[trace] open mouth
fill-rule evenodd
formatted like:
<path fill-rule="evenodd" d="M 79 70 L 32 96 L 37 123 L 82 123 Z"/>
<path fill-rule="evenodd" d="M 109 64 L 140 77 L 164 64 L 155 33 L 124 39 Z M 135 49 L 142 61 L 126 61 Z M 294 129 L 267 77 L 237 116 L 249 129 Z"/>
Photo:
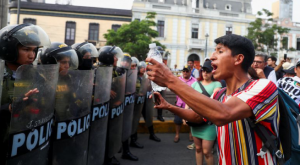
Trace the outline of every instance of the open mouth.
<path fill-rule="evenodd" d="M 213 69 L 212 71 L 213 75 L 215 73 L 217 69 L 217 65 L 213 64 L 212 65 Z"/>

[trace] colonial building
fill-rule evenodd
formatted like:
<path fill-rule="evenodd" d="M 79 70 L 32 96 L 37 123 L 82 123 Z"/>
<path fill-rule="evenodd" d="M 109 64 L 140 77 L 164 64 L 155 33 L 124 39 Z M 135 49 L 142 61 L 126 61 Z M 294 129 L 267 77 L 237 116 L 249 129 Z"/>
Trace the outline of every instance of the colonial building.
<path fill-rule="evenodd" d="M 172 68 L 176 63 L 180 69 L 186 64 L 188 59 L 193 59 L 198 66 L 203 63 L 205 57 L 209 57 L 214 50 L 215 45 L 213 40 L 223 35 L 232 33 L 245 36 L 247 33 L 247 28 L 250 22 L 255 20 L 255 15 L 252 14 L 251 0 L 170 0 L 134 0 L 132 10 L 132 20 L 138 19 L 140 20 L 145 18 L 147 12 L 156 12 L 157 14 L 156 18 L 157 26 L 156 28 L 159 33 L 159 37 L 156 39 L 166 46 L 168 51 L 171 53 L 171 64 Z"/>
<path fill-rule="evenodd" d="M 293 14 L 293 9 L 295 9 L 295 7 L 292 0 L 278 0 L 272 4 L 272 8 L 273 18 L 274 19 L 273 23 L 278 25 L 279 26 L 285 27 L 290 29 L 289 33 L 281 36 L 276 37 L 280 40 L 284 40 L 284 42 L 283 43 L 279 42 L 278 43 L 277 49 L 279 50 L 278 55 L 279 59 L 283 58 L 284 54 L 287 54 L 288 57 L 291 58 L 294 63 L 300 58 L 300 22 L 293 22 L 293 17 L 297 16 Z"/>
<path fill-rule="evenodd" d="M 67 5 L 51 4 L 42 3 L 26 2 L 21 2 L 20 19 L 20 23 L 30 23 L 38 25 L 46 31 L 50 38 L 52 42 L 63 42 L 69 45 L 80 42 L 88 41 L 95 44 L 98 48 L 105 45 L 106 41 L 103 35 L 110 29 L 117 30 L 122 24 L 126 23 L 130 23 L 132 19 L 132 15 L 131 10 L 127 10 L 113 9 L 103 8 L 87 7 Z M 14 2 L 9 5 L 10 15 L 10 24 L 17 24 L 17 4 L 18 3 Z"/>

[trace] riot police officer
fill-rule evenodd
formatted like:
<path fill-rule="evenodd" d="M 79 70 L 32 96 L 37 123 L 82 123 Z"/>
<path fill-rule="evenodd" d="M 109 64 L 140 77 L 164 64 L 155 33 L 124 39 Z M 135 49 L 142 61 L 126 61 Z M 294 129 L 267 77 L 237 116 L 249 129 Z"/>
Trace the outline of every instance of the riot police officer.
<path fill-rule="evenodd" d="M 50 41 L 48 36 L 44 30 L 38 26 L 30 24 L 22 24 L 18 25 L 11 25 L 7 26 L 0 30 L 0 58 L 5 60 L 6 70 L 4 76 L 4 80 L 2 90 L 3 95 L 1 99 L 0 122 L 0 164 L 5 164 L 8 146 L 8 135 L 11 117 L 12 105 L 13 100 L 12 100 L 14 89 L 14 81 L 16 77 L 16 71 L 18 67 L 22 65 L 27 64 L 31 65 L 35 59 L 39 47 L 48 46 L 50 45 Z M 37 89 L 33 89 L 24 95 L 23 101 L 29 100 L 29 98 L 40 91 Z"/>
<path fill-rule="evenodd" d="M 114 46 L 103 46 L 99 51 L 99 55 L 98 59 L 100 63 L 100 67 L 103 66 L 108 66 L 113 65 L 112 82 L 110 96 L 111 94 L 110 101 L 110 107 L 108 123 L 106 143 L 105 164 L 110 165 L 116 165 L 120 164 L 118 160 L 114 156 L 120 149 L 122 145 L 122 124 L 123 120 L 124 100 L 125 94 L 126 72 L 126 66 L 130 67 L 131 59 L 125 57 L 123 60 L 123 54 L 122 50 L 118 47 Z"/>
<path fill-rule="evenodd" d="M 123 65 L 122 65 L 126 70 L 127 74 L 126 75 L 126 79 L 125 100 L 125 105 L 123 115 L 123 122 L 122 141 L 122 145 L 123 149 L 122 158 L 125 159 L 136 161 L 138 161 L 138 157 L 134 155 L 130 152 L 129 145 L 129 139 L 132 132 L 132 128 L 134 112 L 136 85 L 137 74 L 137 70 L 136 66 L 137 66 L 139 62 L 136 57 L 132 57 L 128 54 L 124 54 L 124 58 L 122 59 L 123 63 Z"/>
<path fill-rule="evenodd" d="M 40 58 L 41 64 L 45 65 L 46 64 L 55 64 L 60 63 L 59 72 L 64 71 L 62 70 L 77 69 L 78 67 L 78 58 L 76 52 L 69 46 L 64 43 L 58 42 L 54 42 L 48 47 L 43 49 L 41 55 L 40 53 Z"/>
<path fill-rule="evenodd" d="M 78 68 L 80 70 L 91 70 L 93 67 L 93 60 L 91 59 L 98 57 L 98 52 L 96 48 L 93 44 L 86 42 L 82 42 L 84 43 L 78 43 L 74 44 L 71 46 L 76 52 L 78 56 L 79 65 Z"/>

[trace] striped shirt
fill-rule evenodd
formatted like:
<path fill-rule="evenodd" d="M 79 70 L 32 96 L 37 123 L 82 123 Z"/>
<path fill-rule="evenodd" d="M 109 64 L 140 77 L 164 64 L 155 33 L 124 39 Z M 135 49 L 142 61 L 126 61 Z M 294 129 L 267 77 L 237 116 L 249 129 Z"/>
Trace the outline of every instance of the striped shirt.
<path fill-rule="evenodd" d="M 276 158 L 271 155 L 269 151 L 262 157 L 256 155 L 261 152 L 260 151 L 262 147 L 262 142 L 261 140 L 250 126 L 246 119 L 242 119 L 227 124 L 223 126 L 217 128 L 219 159 L 219 165 L 226 165 L 271 165 L 276 164 Z M 277 100 L 278 92 L 275 84 L 267 79 L 261 79 L 259 80 L 254 80 L 247 86 L 244 85 L 231 95 L 227 96 L 226 97 L 225 93 L 221 96 L 220 101 L 224 103 L 228 101 L 231 97 L 237 97 L 246 103 L 252 110 L 255 117 L 256 123 L 259 123 L 263 125 L 278 137 L 279 119 L 279 115 L 277 107 Z M 214 99 L 215 98 L 217 91 L 214 95 Z"/>

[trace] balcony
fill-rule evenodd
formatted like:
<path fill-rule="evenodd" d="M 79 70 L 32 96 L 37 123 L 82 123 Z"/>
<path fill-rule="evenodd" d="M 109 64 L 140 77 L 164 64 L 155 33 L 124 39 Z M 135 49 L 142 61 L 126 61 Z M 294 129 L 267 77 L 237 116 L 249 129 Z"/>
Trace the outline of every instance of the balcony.
<path fill-rule="evenodd" d="M 199 49 L 201 50 L 205 48 L 205 41 L 206 43 L 205 39 L 197 39 L 191 38 L 189 39 L 188 40 L 188 50 L 195 49 Z"/>

